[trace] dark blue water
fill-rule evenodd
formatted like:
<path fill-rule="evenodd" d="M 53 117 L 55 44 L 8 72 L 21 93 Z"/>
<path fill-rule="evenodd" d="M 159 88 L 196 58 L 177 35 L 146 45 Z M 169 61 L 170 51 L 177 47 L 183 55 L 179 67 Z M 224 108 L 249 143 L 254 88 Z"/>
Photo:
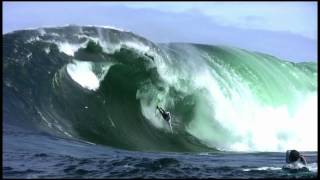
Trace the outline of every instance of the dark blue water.
<path fill-rule="evenodd" d="M 309 171 L 289 171 L 281 169 L 285 161 L 285 153 L 241 153 L 237 152 L 201 153 L 176 153 L 142 152 L 129 151 L 121 150 L 74 140 L 59 138 L 49 135 L 41 133 L 22 130 L 14 126 L 5 125 L 4 129 L 3 146 L 3 178 L 316 178 L 318 174 L 317 171 L 317 152 L 302 152 L 305 156 L 308 162 Z"/>

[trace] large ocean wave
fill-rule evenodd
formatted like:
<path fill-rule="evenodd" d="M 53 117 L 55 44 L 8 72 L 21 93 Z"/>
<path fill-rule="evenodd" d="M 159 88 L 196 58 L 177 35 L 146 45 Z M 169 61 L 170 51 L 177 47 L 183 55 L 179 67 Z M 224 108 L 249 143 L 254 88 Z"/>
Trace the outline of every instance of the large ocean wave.
<path fill-rule="evenodd" d="M 133 33 L 110 28 L 89 26 L 67 26 L 17 31 L 3 35 L 3 66 L 4 114 L 5 122 L 28 128 L 34 128 L 54 135 L 80 139 L 94 143 L 132 150 L 151 151 L 208 151 L 212 150 L 235 151 L 282 151 L 288 149 L 317 150 L 317 64 L 312 62 L 295 63 L 279 59 L 271 55 L 230 47 L 183 43 L 156 44 Z M 156 109 L 157 104 L 172 113 L 173 133 Z"/>

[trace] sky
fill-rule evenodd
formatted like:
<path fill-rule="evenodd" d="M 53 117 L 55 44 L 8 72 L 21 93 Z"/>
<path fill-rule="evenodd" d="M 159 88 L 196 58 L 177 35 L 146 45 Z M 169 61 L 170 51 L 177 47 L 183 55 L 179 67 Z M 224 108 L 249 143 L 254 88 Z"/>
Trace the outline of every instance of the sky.
<path fill-rule="evenodd" d="M 3 33 L 21 29 L 48 26 L 59 26 L 68 24 L 85 25 L 108 25 L 131 31 L 154 42 L 188 42 L 219 45 L 226 45 L 269 54 L 291 61 L 297 62 L 306 61 L 317 61 L 317 2 L 3 2 Z"/>

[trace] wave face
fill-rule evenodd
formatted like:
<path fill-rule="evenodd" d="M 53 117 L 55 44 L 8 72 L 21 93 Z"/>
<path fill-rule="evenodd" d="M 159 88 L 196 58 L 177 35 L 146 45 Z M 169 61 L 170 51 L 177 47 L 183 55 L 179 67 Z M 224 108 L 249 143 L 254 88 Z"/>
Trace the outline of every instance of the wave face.
<path fill-rule="evenodd" d="M 17 31 L 3 35 L 4 117 L 6 123 L 12 123 L 25 128 L 35 128 L 54 135 L 74 138 L 124 149 L 143 151 L 213 151 L 218 150 L 229 151 L 283 151 L 288 149 L 317 150 L 317 64 L 309 62 L 301 63 L 288 62 L 269 55 L 230 47 L 180 43 L 157 44 L 130 32 L 109 28 L 86 26 L 67 26 L 61 27 Z M 173 119 L 173 134 L 168 125 L 155 110 L 156 104 L 171 112 Z"/>

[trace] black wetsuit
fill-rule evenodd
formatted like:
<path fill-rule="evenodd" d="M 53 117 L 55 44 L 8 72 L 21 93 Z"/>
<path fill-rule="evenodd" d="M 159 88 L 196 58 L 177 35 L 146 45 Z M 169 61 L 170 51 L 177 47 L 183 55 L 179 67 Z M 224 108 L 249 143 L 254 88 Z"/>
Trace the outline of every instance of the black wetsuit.
<path fill-rule="evenodd" d="M 307 165 L 306 159 L 296 150 L 288 150 L 286 153 L 286 162 L 289 163 L 300 162 L 305 165 Z"/>
<path fill-rule="evenodd" d="M 157 107 L 161 114 L 165 121 L 166 120 L 168 123 L 170 121 L 171 117 L 169 112 L 165 112 L 161 107 Z"/>

